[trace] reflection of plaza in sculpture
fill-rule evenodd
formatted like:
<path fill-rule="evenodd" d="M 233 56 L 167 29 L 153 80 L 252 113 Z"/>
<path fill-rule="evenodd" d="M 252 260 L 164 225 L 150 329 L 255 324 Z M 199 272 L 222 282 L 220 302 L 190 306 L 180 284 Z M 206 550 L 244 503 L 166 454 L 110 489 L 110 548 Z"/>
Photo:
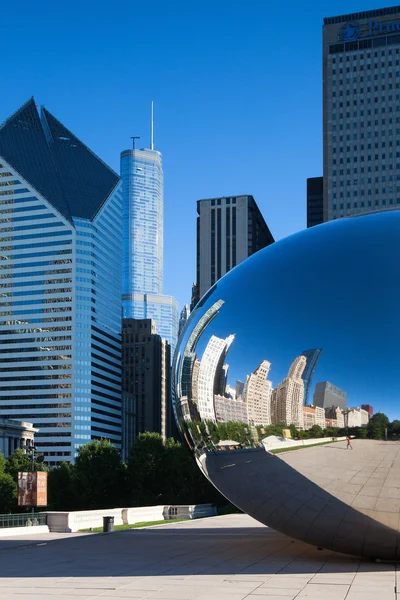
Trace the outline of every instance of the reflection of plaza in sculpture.
<path fill-rule="evenodd" d="M 286 441 L 283 436 L 290 435 L 303 443 L 316 443 L 321 431 L 333 437 L 341 429 L 367 426 L 370 414 L 361 407 L 386 403 L 393 408 L 397 396 L 400 324 L 397 302 L 400 290 L 397 274 L 398 256 L 400 252 L 400 210 L 329 223 L 289 237 L 254 255 L 219 280 L 193 310 L 183 332 L 173 365 L 175 411 L 178 423 L 203 472 L 226 497 L 244 511 L 270 526 L 297 538 L 325 548 L 379 558 L 400 558 L 400 527 L 400 449 L 369 440 L 358 439 L 353 453 L 339 453 L 346 447 L 338 443 L 294 450 L 297 441 Z M 346 302 L 339 302 L 334 290 L 346 290 Z M 292 452 L 273 454 L 279 444 Z"/>

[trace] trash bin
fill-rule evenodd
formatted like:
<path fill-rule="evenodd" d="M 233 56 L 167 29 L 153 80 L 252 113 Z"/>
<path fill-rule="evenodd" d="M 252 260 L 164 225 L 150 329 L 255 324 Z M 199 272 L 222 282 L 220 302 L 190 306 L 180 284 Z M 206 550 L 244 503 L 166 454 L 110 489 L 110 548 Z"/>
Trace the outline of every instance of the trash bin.
<path fill-rule="evenodd" d="M 114 517 L 112 516 L 106 516 L 104 517 L 103 518 L 103 532 L 113 532 L 114 530 Z"/>

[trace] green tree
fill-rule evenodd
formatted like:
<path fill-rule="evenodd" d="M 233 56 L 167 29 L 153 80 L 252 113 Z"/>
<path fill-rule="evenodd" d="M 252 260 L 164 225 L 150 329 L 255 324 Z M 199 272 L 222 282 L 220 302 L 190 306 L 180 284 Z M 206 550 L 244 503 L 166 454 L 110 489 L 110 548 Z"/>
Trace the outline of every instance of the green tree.
<path fill-rule="evenodd" d="M 3 454 L 1 452 L 0 454 L 0 474 L 5 472 L 6 460 Z"/>
<path fill-rule="evenodd" d="M 48 475 L 48 510 L 65 511 L 77 509 L 80 505 L 76 493 L 76 488 L 74 480 L 74 465 L 70 463 L 62 462 L 59 466 L 51 469 Z"/>
<path fill-rule="evenodd" d="M 311 438 L 319 438 L 324 437 L 324 433 L 322 428 L 318 425 L 314 424 L 308 431 L 310 439 Z"/>
<path fill-rule="evenodd" d="M 329 426 L 323 432 L 325 437 L 337 437 L 338 435 L 339 428 Z"/>
<path fill-rule="evenodd" d="M 117 449 L 107 440 L 96 440 L 86 444 L 79 449 L 73 472 L 73 480 L 74 496 L 79 499 L 80 509 L 94 509 L 119 507 L 125 498 L 126 492 L 126 466 L 121 459 Z"/>
<path fill-rule="evenodd" d="M 35 461 L 32 465 L 32 460 L 30 456 L 24 453 L 22 449 L 19 448 L 14 451 L 13 455 L 11 455 L 6 459 L 5 468 L 5 472 L 11 476 L 16 483 L 18 479 L 18 472 L 43 471 L 48 471 L 48 467 L 43 463 Z"/>
<path fill-rule="evenodd" d="M 191 452 L 184 446 L 172 439 L 168 439 L 164 442 L 160 434 L 147 432 L 140 434 L 131 449 L 128 464 L 127 478 L 128 492 L 127 504 L 131 506 L 141 506 L 159 504 L 179 504 L 210 503 L 226 504 L 226 501 L 208 481 L 200 471 Z"/>
<path fill-rule="evenodd" d="M 294 439 L 299 438 L 299 431 L 294 424 L 291 424 L 289 427 L 290 432 L 291 434 L 291 438 Z"/>
<path fill-rule="evenodd" d="M 369 421 L 367 428 L 368 432 L 368 437 L 372 439 L 385 439 L 385 430 L 388 429 L 389 424 L 389 420 L 387 416 L 383 413 L 376 413 Z"/>
<path fill-rule="evenodd" d="M 361 427 L 357 429 L 359 430 L 356 436 L 361 439 L 366 439 L 368 436 L 368 431 L 366 427 Z"/>
<path fill-rule="evenodd" d="M 160 504 L 164 487 L 166 484 L 166 475 L 165 471 L 166 463 L 166 450 L 161 436 L 157 433 L 147 433 L 140 433 L 130 451 L 130 455 L 128 461 L 128 490 L 129 496 L 128 505 L 133 506 Z"/>
<path fill-rule="evenodd" d="M 393 422 L 389 423 L 388 430 L 389 434 L 392 436 L 398 437 L 400 434 L 400 420 L 394 420 Z"/>
<path fill-rule="evenodd" d="M 0 473 L 0 513 L 4 514 L 6 513 L 15 512 L 17 508 L 17 485 L 12 476 L 4 472 Z"/>

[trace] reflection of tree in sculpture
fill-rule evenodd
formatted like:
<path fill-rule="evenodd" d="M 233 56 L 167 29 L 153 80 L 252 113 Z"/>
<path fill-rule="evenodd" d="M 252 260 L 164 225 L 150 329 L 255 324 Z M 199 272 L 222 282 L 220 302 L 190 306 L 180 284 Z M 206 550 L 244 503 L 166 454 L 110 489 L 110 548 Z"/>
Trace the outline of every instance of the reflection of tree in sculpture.
<path fill-rule="evenodd" d="M 214 394 L 218 394 L 221 382 L 221 373 L 223 370 L 225 357 L 234 339 L 235 335 L 231 335 L 224 339 L 213 336 L 211 337 L 203 354 L 199 370 L 198 381 L 198 409 L 202 419 L 216 420 L 214 405 Z"/>
<path fill-rule="evenodd" d="M 307 360 L 303 355 L 296 358 L 293 362 L 289 370 L 288 376 L 282 381 L 272 393 L 271 410 L 272 423 L 278 423 L 283 422 L 287 424 L 293 424 L 299 429 L 303 429 L 303 411 L 304 389 L 304 383 L 302 376 Z"/>
<path fill-rule="evenodd" d="M 272 383 L 267 379 L 269 372 L 271 363 L 264 359 L 257 369 L 251 375 L 247 376 L 244 392 L 244 401 L 246 405 L 248 420 L 252 425 L 267 425 L 271 424 L 271 418 L 270 409 L 271 405 Z"/>

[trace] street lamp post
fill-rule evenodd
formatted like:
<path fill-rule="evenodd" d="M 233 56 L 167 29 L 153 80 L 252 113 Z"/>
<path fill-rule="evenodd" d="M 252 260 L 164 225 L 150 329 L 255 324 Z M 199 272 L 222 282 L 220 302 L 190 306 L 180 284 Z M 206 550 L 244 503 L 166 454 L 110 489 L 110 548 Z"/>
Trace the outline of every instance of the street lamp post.
<path fill-rule="evenodd" d="M 35 453 L 37 449 L 34 445 L 26 445 L 21 447 L 21 449 L 25 450 L 26 453 L 30 454 L 30 455 L 32 462 L 31 471 L 34 472 L 35 462 Z M 35 508 L 33 505 L 31 510 L 32 514 L 32 524 L 33 522 L 35 512 Z"/>

